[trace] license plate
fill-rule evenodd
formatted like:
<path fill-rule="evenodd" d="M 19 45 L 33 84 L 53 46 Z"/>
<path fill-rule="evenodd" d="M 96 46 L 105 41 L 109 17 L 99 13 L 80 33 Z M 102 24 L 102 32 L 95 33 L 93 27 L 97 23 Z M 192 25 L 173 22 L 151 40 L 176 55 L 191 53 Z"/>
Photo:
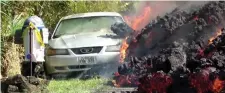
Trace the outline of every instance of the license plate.
<path fill-rule="evenodd" d="M 95 63 L 96 59 L 95 57 L 78 57 L 78 62 L 81 63 L 87 63 L 85 64 L 90 63 Z"/>

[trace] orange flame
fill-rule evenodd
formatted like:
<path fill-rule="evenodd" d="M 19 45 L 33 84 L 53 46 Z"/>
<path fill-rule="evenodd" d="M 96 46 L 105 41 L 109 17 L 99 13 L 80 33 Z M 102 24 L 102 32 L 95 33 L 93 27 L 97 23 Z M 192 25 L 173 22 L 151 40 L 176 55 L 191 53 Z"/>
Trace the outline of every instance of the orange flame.
<path fill-rule="evenodd" d="M 120 49 L 120 62 L 123 62 L 126 56 L 126 51 L 129 46 L 126 41 L 127 41 L 127 37 L 128 38 L 127 36 L 123 41 Z"/>
<path fill-rule="evenodd" d="M 138 28 L 142 25 L 144 24 L 142 24 L 147 18 L 148 20 L 148 18 L 150 15 L 150 7 L 145 7 L 143 16 L 140 16 L 134 20 L 134 24 L 133 22 L 132 27 L 134 30 L 138 30 Z"/>
<path fill-rule="evenodd" d="M 222 31 L 220 30 L 218 31 L 217 31 L 215 36 L 211 37 L 209 40 L 209 44 L 212 44 L 212 41 L 217 37 L 222 34 Z"/>
<path fill-rule="evenodd" d="M 141 26 L 144 26 L 144 23 L 148 21 L 150 14 L 151 10 L 149 6 L 148 6 L 146 7 L 145 7 L 142 15 L 135 18 L 136 19 L 130 20 L 132 19 L 128 16 L 124 16 L 124 19 L 129 26 L 133 29 L 136 30 L 138 30 L 143 27 Z M 120 51 L 120 62 L 123 62 L 126 56 L 126 51 L 129 46 L 126 41 L 127 41 L 128 36 L 127 38 L 126 36 L 125 40 L 123 40 Z"/>
<path fill-rule="evenodd" d="M 132 21 L 131 18 L 127 16 L 124 16 L 124 18 L 128 25 L 130 25 L 132 29 L 133 28 L 135 30 L 139 30 L 141 26 L 143 26 L 146 21 L 148 21 L 150 14 L 151 10 L 152 9 L 148 6 L 144 8 L 143 15 L 135 17 Z"/>
<path fill-rule="evenodd" d="M 213 89 L 215 93 L 220 93 L 223 88 L 223 85 L 224 81 L 222 81 L 218 78 L 216 78 L 213 84 Z"/>

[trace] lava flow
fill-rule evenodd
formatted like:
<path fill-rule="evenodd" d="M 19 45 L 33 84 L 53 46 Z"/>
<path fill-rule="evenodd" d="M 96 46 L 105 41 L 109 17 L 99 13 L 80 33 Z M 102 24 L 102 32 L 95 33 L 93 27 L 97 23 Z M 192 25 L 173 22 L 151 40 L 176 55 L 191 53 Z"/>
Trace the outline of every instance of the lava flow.
<path fill-rule="evenodd" d="M 121 49 L 123 54 L 122 60 L 127 59 L 118 67 L 118 71 L 114 78 L 114 85 L 118 87 L 138 87 L 138 93 L 225 93 L 225 31 L 224 26 L 225 18 L 225 2 L 221 1 L 213 1 L 209 2 L 200 8 L 190 12 L 180 11 L 182 10 L 177 9 L 170 13 L 162 17 L 158 17 L 154 22 L 149 22 L 149 24 L 139 31 L 135 31 L 132 33 L 141 32 L 135 36 L 136 35 L 125 36 L 127 37 L 124 42 L 129 41 L 125 43 Z M 139 19 L 134 19 L 139 21 L 130 23 L 134 30 L 139 28 L 135 26 L 141 25 L 141 21 L 146 19 L 142 17 Z M 146 8 L 144 14 L 149 16 L 151 12 Z M 121 28 L 125 32 L 129 32 L 132 30 L 125 29 L 121 27 L 113 27 L 116 28 Z M 212 32 L 216 35 L 209 37 L 207 37 L 213 33 Z M 131 38 L 135 38 L 135 41 L 129 39 Z M 132 55 L 130 55 L 130 51 L 132 51 Z"/>
<path fill-rule="evenodd" d="M 143 83 L 147 83 L 145 84 L 140 84 L 138 88 L 139 90 L 139 92 L 144 92 L 142 93 L 146 92 L 149 93 L 153 93 L 153 91 L 156 91 L 160 93 L 166 93 L 167 88 L 166 90 L 166 88 L 172 84 L 172 78 L 164 73 L 158 72 L 157 73 L 153 73 L 152 76 L 149 77 L 147 76 L 143 78 L 141 78 L 140 82 Z"/>

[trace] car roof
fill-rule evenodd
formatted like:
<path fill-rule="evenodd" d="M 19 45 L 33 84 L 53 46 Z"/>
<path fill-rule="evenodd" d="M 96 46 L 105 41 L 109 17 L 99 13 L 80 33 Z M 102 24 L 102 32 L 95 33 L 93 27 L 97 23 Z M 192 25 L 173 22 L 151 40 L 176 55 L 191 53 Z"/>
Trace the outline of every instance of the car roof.
<path fill-rule="evenodd" d="M 122 17 L 119 13 L 115 12 L 89 12 L 87 13 L 83 13 L 75 14 L 63 17 L 62 20 L 75 18 L 86 17 L 99 16 L 118 16 Z"/>

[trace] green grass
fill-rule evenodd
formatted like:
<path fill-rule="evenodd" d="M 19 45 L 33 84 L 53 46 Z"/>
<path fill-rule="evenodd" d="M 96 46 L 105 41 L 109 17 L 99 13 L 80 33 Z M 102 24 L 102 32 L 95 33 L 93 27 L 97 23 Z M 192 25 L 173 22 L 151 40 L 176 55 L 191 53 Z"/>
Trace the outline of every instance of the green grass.
<path fill-rule="evenodd" d="M 50 83 L 48 87 L 49 92 L 52 93 L 90 93 L 95 91 L 99 89 L 103 89 L 101 88 L 106 86 L 107 85 L 103 85 L 107 82 L 107 79 L 99 78 L 100 79 L 96 78 L 92 78 L 94 79 L 84 80 L 75 79 L 65 80 L 54 80 L 50 81 Z"/>

